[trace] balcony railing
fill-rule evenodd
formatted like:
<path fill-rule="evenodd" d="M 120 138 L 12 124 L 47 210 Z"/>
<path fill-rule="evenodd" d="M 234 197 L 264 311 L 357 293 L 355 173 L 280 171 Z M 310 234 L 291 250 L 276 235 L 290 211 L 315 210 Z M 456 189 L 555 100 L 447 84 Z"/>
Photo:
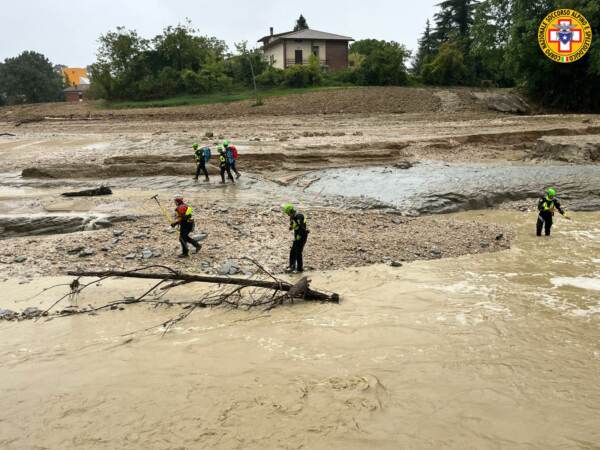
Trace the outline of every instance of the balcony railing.
<path fill-rule="evenodd" d="M 286 61 L 286 65 L 287 67 L 295 65 L 307 65 L 311 62 L 309 61 L 311 60 L 305 59 L 300 63 L 295 61 L 297 60 L 293 59 L 287 59 Z M 320 59 L 318 63 L 322 66 L 327 66 L 329 62 L 325 59 Z"/>

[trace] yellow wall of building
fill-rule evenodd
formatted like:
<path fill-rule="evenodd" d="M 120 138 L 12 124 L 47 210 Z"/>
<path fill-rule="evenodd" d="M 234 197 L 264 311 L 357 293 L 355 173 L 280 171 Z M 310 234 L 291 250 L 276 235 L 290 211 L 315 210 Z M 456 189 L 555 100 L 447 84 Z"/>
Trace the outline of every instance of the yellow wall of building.
<path fill-rule="evenodd" d="M 65 78 L 66 82 L 69 86 L 75 86 L 81 84 L 80 77 L 88 78 L 87 70 L 84 68 L 63 68 L 63 74 Z"/>

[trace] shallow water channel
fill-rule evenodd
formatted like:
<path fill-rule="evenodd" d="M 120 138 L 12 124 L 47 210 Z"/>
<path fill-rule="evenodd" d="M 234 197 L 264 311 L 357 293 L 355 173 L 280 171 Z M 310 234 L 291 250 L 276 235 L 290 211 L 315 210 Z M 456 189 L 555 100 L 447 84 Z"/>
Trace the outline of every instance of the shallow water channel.
<path fill-rule="evenodd" d="M 568 200 L 575 209 L 593 210 L 600 209 L 600 165 L 535 164 L 452 164 L 437 162 L 421 162 L 409 169 L 375 167 L 360 169 L 336 169 L 314 172 L 301 179 L 301 183 L 310 183 L 306 191 L 317 194 L 356 197 L 362 196 L 393 205 L 404 210 L 411 210 L 423 213 L 445 213 L 490 207 L 509 200 L 519 200 L 541 196 L 543 189 L 552 186 L 557 188 L 562 199 Z"/>
<path fill-rule="evenodd" d="M 518 233 L 511 251 L 413 263 L 400 268 L 383 266 L 310 274 L 314 285 L 341 293 L 340 305 L 299 303 L 269 311 L 242 312 L 219 309 L 198 311 L 162 338 L 160 329 L 127 334 L 157 324 L 178 313 L 172 309 L 155 309 L 140 305 L 92 316 L 79 316 L 44 322 L 0 323 L 0 389 L 3 398 L 0 413 L 0 446 L 4 449 L 41 448 L 501 448 L 554 449 L 599 447 L 600 437 L 600 213 L 574 213 L 574 222 L 558 221 L 552 238 L 534 238 L 532 231 L 535 213 L 487 211 L 458 214 L 463 218 L 514 224 Z M 63 292 L 59 288 L 31 301 L 22 301 L 60 279 L 41 279 L 23 286 L 12 280 L 1 284 L 0 308 L 47 304 Z M 103 283 L 78 300 L 82 304 L 104 302 L 143 291 L 147 284 L 119 280 Z M 198 296 L 202 288 L 189 285 L 172 292 L 173 300 Z"/>

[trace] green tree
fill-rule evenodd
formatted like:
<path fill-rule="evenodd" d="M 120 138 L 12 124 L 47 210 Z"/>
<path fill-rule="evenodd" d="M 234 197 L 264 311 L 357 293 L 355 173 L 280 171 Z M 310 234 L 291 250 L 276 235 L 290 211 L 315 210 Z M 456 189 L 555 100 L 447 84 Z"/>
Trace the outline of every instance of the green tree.
<path fill-rule="evenodd" d="M 300 31 L 302 30 L 309 29 L 309 27 L 307 22 L 303 15 L 301 14 L 297 20 L 295 25 L 294 27 L 294 31 Z"/>
<path fill-rule="evenodd" d="M 422 36 L 419 40 L 418 45 L 418 49 L 413 62 L 412 72 L 417 75 L 421 74 L 424 64 L 430 61 L 437 47 L 437 45 L 431 26 L 429 18 L 426 22 L 426 26 Z"/>
<path fill-rule="evenodd" d="M 252 76 L 253 72 L 256 77 L 263 73 L 269 66 L 268 62 L 264 58 L 262 51 L 259 49 L 247 49 L 247 41 L 239 43 L 235 43 L 236 54 L 227 59 L 225 70 L 227 74 L 236 82 L 250 87 L 253 83 Z"/>
<path fill-rule="evenodd" d="M 469 47 L 470 41 L 470 30 L 474 20 L 475 5 L 479 2 L 476 0 L 446 0 L 436 5 L 441 9 L 436 13 L 434 17 L 436 28 L 434 35 L 439 45 L 450 41 L 458 44 L 460 50 L 466 53 Z"/>
<path fill-rule="evenodd" d="M 410 56 L 410 52 L 402 45 L 392 41 L 388 42 L 369 39 L 370 40 L 358 41 L 351 47 L 351 52 L 364 55 L 364 58 L 360 64 L 355 70 L 355 78 L 357 83 L 363 85 L 405 85 L 408 81 L 406 62 Z"/>
<path fill-rule="evenodd" d="M 13 58 L 7 58 L 0 67 L 0 102 L 9 104 L 20 103 L 36 103 L 62 100 L 63 96 L 64 81 L 61 75 L 55 71 L 54 67 L 44 55 L 31 51 L 26 51 Z"/>
<path fill-rule="evenodd" d="M 507 54 L 510 44 L 510 36 L 512 25 L 512 0 L 486 0 L 476 5 L 474 20 L 471 30 L 471 44 L 469 50 L 468 60 L 474 77 L 479 80 L 491 80 L 501 86 L 512 86 L 514 82 L 507 59 Z"/>
<path fill-rule="evenodd" d="M 464 57 L 461 51 L 451 44 L 445 43 L 440 48 L 436 56 L 431 62 L 424 65 L 422 75 L 424 82 L 433 85 L 460 85 L 469 84 L 468 71 L 464 63 Z"/>

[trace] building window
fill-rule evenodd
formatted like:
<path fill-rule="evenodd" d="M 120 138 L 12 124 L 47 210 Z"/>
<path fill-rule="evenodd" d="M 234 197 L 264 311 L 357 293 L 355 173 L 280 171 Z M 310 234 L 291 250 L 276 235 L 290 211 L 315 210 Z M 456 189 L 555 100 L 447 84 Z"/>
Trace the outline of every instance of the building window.
<path fill-rule="evenodd" d="M 312 46 L 312 54 L 317 57 L 319 57 L 319 46 Z"/>
<path fill-rule="evenodd" d="M 275 59 L 274 55 L 270 55 L 269 57 L 269 61 L 270 65 L 274 65 L 275 61 Z"/>

